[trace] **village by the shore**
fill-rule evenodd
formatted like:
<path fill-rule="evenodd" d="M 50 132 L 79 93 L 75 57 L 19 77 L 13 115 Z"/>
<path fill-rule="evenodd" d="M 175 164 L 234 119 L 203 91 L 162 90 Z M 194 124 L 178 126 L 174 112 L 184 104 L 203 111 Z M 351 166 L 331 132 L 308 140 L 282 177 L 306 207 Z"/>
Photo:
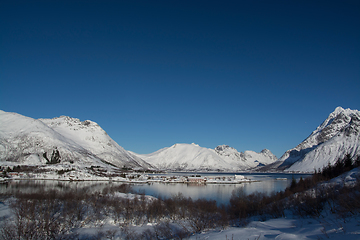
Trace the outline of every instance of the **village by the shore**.
<path fill-rule="evenodd" d="M 47 180 L 70 181 L 106 181 L 113 182 L 136 183 L 152 183 L 156 182 L 161 183 L 172 183 L 195 184 L 236 184 L 254 182 L 254 180 L 249 179 L 242 175 L 237 174 L 226 176 L 201 176 L 200 174 L 172 175 L 157 173 L 151 173 L 131 172 L 114 175 L 100 174 L 92 174 L 82 171 L 67 171 L 59 173 L 59 171 L 52 171 L 36 173 L 13 171 L 7 171 L 6 173 L 3 167 L 0 179 L 0 183 L 4 183 L 11 180 Z"/>

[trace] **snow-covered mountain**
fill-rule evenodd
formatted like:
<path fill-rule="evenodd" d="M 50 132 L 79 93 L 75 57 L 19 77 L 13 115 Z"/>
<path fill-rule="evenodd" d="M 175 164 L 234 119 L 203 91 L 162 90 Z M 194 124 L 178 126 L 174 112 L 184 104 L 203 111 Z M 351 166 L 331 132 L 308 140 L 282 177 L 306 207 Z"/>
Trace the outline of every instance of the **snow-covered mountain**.
<path fill-rule="evenodd" d="M 138 157 L 133 155 L 120 146 L 112 139 L 109 136 L 98 124 L 92 121 L 88 120 L 82 122 L 78 119 L 65 116 L 51 119 L 39 119 L 54 130 L 67 138 L 72 140 L 81 146 L 107 162 L 118 167 L 140 167 L 151 168 L 151 166 Z"/>
<path fill-rule="evenodd" d="M 181 171 L 234 171 L 245 170 L 271 163 L 277 160 L 276 156 L 266 149 L 259 153 L 251 151 L 246 151 L 240 154 L 237 150 L 226 145 L 219 146 L 214 149 L 205 148 L 193 143 L 191 144 L 174 144 L 173 146 L 164 148 L 149 154 L 134 154 L 160 169 L 164 170 Z"/>
<path fill-rule="evenodd" d="M 277 158 L 271 151 L 267 149 L 263 149 L 262 151 L 258 153 L 253 151 L 249 151 L 239 152 L 234 148 L 230 147 L 227 145 L 220 145 L 215 148 L 215 152 L 222 158 L 227 162 L 241 170 L 251 169 L 253 168 L 270 164 L 277 160 Z"/>
<path fill-rule="evenodd" d="M 41 119 L 37 120 L 14 113 L 5 112 L 0 110 L 0 162 L 7 165 L 12 163 L 18 165 L 42 165 L 56 158 L 57 153 L 61 164 L 67 164 L 90 167 L 91 166 L 98 166 L 109 167 L 109 166 L 137 168 L 147 168 L 152 167 L 141 159 L 131 154 L 125 150 L 109 137 L 103 129 L 96 123 L 88 120 L 82 122 L 78 119 L 67 117 L 62 117 L 51 119 Z"/>
<path fill-rule="evenodd" d="M 146 161 L 160 169 L 165 170 L 185 171 L 200 170 L 216 170 L 225 169 L 229 170 L 233 167 L 216 154 L 214 150 L 202 147 L 198 145 L 193 143 L 194 144 L 174 144 L 173 146 L 164 148 L 149 154 L 137 155 Z"/>
<path fill-rule="evenodd" d="M 284 169 L 291 171 L 311 172 L 320 169 L 329 164 L 334 164 L 338 158 L 343 158 L 346 154 L 350 154 L 352 157 L 356 157 L 360 155 L 360 141 L 359 137 L 360 129 L 360 110 L 343 109 L 342 107 L 337 107 L 334 112 L 331 113 L 325 121 L 302 142 L 296 147 L 285 152 L 283 155 L 274 165 L 280 169 Z"/>

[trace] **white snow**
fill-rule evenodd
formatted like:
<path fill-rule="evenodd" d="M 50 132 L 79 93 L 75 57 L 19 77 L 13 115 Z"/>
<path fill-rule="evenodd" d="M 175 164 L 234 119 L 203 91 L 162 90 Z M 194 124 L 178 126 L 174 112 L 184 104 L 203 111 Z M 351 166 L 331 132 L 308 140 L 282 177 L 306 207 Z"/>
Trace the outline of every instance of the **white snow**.
<path fill-rule="evenodd" d="M 154 165 L 160 169 L 183 170 L 213 170 L 222 169 L 233 170 L 233 167 L 221 158 L 211 149 L 201 147 L 195 144 L 174 144 L 173 146 L 166 148 L 161 149 L 153 153 L 149 154 L 141 155 L 137 155 L 151 164 Z"/>
<path fill-rule="evenodd" d="M 39 119 L 53 129 L 61 134 L 66 137 L 72 140 L 84 148 L 93 153 L 102 159 L 116 166 L 122 167 L 124 163 L 129 166 L 142 168 L 141 167 L 145 166 L 150 167 L 147 163 L 137 157 L 132 155 L 120 146 L 112 139 L 109 136 L 98 124 L 92 121 L 88 120 L 82 122 L 78 119 L 65 116 L 60 117 L 52 119 Z"/>
<path fill-rule="evenodd" d="M 109 163 L 118 167 L 147 168 L 152 167 L 137 157 L 130 154 L 111 139 L 99 125 L 89 120 L 82 122 L 80 120 L 67 117 L 62 117 L 51 119 L 44 119 L 38 120 L 23 116 L 19 114 L 0 111 L 0 162 L 2 166 L 21 165 L 46 165 L 47 161 L 43 154 L 46 153 L 47 158 L 51 159 L 52 153 L 56 150 L 60 152 L 61 161 L 59 165 L 65 168 L 69 165 L 80 171 L 86 167 L 95 166 L 100 166 L 107 169 L 113 168 Z"/>
<path fill-rule="evenodd" d="M 216 153 L 226 161 L 230 163 L 231 165 L 235 166 L 240 170 L 245 170 L 254 168 L 258 166 L 261 166 L 266 165 L 272 163 L 277 160 L 276 156 L 272 154 L 270 150 L 266 149 L 263 150 L 259 153 L 252 151 L 248 150 L 240 153 L 235 149 L 226 145 L 222 145 L 215 148 Z"/>
<path fill-rule="evenodd" d="M 273 219 L 262 222 L 258 221 L 253 221 L 244 227 L 233 227 L 223 230 L 216 230 L 194 235 L 189 239 L 208 240 L 216 240 L 220 239 L 227 240 L 258 240 L 272 239 L 281 240 L 288 240 L 295 239 L 293 240 L 312 239 L 325 239 L 344 240 L 342 239 L 351 240 L 360 239 L 359 221 L 360 217 L 355 217 L 344 223 L 334 216 L 326 219 L 299 219 L 285 218 Z"/>
<path fill-rule="evenodd" d="M 296 162 L 289 168 L 286 170 L 290 171 L 311 172 L 315 170 L 321 169 L 329 164 L 333 165 L 340 158 L 344 158 L 345 155 L 349 153 L 352 156 L 357 156 L 360 152 L 360 144 L 359 135 L 344 136 L 343 134 L 339 134 L 316 148 L 308 153 L 300 160 Z"/>
<path fill-rule="evenodd" d="M 174 146 L 161 149 L 153 153 L 147 154 L 139 154 L 133 153 L 153 165 L 164 170 L 187 171 L 206 170 L 215 171 L 219 170 L 226 171 L 238 171 L 256 167 L 260 164 L 267 164 L 276 160 L 276 157 L 268 150 L 263 150 L 260 154 L 252 151 L 245 151 L 244 153 L 240 153 L 235 149 L 225 145 L 219 146 L 215 149 L 205 148 L 193 143 L 192 144 L 180 143 L 172 145 Z"/>
<path fill-rule="evenodd" d="M 319 127 L 314 131 L 302 142 L 296 147 L 285 152 L 282 157 L 278 159 L 275 166 L 287 166 L 287 171 L 306 172 L 312 172 L 315 170 L 321 169 L 329 163 L 334 164 L 338 158 L 344 158 L 346 154 L 350 154 L 354 159 L 360 155 L 360 141 L 359 137 L 360 129 L 360 111 L 337 107 Z"/>

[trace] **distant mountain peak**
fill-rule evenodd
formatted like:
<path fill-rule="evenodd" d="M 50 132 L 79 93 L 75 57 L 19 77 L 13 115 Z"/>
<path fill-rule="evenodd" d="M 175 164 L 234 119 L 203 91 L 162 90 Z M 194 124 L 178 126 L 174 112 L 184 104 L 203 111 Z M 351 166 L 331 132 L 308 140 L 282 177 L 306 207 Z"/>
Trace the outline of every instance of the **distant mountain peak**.
<path fill-rule="evenodd" d="M 340 107 L 342 106 L 339 106 L 335 108 L 335 109 L 329 116 L 337 115 L 341 113 L 343 113 L 347 115 L 350 115 L 360 111 L 356 110 L 353 110 L 349 108 L 345 108 L 347 109 Z"/>
<path fill-rule="evenodd" d="M 266 152 L 266 154 L 271 153 L 271 151 L 267 149 L 264 149 L 260 152 L 265 154 Z"/>
<path fill-rule="evenodd" d="M 335 114 L 335 115 L 339 114 L 339 113 L 344 111 L 345 109 L 340 106 L 336 107 L 334 111 L 329 115 L 331 115 Z"/>
<path fill-rule="evenodd" d="M 251 151 L 246 151 L 246 153 L 239 153 L 236 149 L 226 145 L 220 145 L 213 149 L 202 147 L 195 143 L 189 144 L 183 143 L 181 144 L 175 144 L 170 147 L 161 149 L 153 153 L 147 154 L 134 154 L 162 170 L 183 171 L 235 171 L 251 169 L 262 165 L 266 165 L 278 159 L 268 150 L 262 153 L 258 153 Z"/>
<path fill-rule="evenodd" d="M 233 148 L 228 145 L 218 145 L 215 149 L 216 152 L 221 152 L 229 149 L 232 150 L 237 150 Z"/>
<path fill-rule="evenodd" d="M 39 119 L 39 120 L 48 122 L 49 123 L 53 125 L 61 125 L 65 124 L 69 126 L 77 126 L 82 128 L 87 127 L 93 127 L 102 128 L 95 122 L 90 120 L 86 120 L 82 121 L 81 120 L 77 118 L 73 118 L 68 116 L 65 116 L 61 115 L 63 116 L 53 118 L 51 119 Z"/>

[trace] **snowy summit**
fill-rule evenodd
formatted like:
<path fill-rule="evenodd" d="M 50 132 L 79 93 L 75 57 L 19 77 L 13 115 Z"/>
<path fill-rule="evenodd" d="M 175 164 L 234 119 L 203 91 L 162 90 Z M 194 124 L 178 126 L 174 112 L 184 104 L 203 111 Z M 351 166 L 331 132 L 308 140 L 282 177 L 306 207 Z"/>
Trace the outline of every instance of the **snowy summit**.
<path fill-rule="evenodd" d="M 360 111 L 357 110 L 345 109 L 341 107 L 337 107 L 327 118 L 324 122 L 320 125 L 302 142 L 296 147 L 285 152 L 281 158 L 275 164 L 281 169 L 285 169 L 288 171 L 311 172 L 315 170 L 321 169 L 329 164 L 334 164 L 337 159 L 345 157 L 349 153 L 351 157 L 355 158 L 360 155 L 360 141 L 359 137 L 360 129 Z"/>

